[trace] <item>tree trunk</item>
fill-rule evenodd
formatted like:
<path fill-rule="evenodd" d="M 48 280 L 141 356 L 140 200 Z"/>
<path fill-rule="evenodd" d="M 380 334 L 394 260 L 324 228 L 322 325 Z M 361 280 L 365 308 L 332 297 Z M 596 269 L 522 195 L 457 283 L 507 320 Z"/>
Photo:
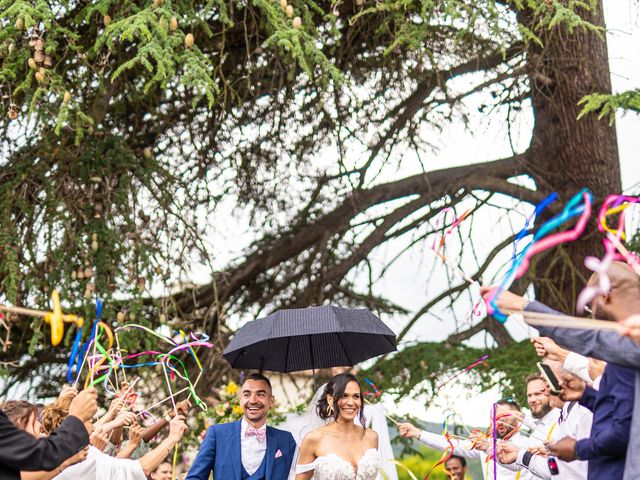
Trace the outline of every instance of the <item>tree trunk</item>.
<path fill-rule="evenodd" d="M 563 204 L 582 188 L 587 188 L 594 194 L 594 204 L 600 204 L 608 194 L 621 193 L 621 183 L 616 134 L 614 127 L 592 114 L 577 120 L 581 107 L 577 104 L 584 96 L 594 92 L 611 93 L 611 86 L 606 39 L 603 33 L 575 29 L 572 33 L 564 25 L 540 32 L 544 49 L 532 43 L 528 52 L 529 74 L 535 122 L 531 146 L 531 172 L 539 190 L 544 193 L 557 192 Z M 586 255 L 603 255 L 602 236 L 596 233 L 595 220 L 596 206 L 585 235 L 578 241 L 568 244 L 544 257 L 532 268 L 536 277 L 536 295 L 538 299 L 566 312 L 574 312 L 576 296 L 589 274 L 583 263 Z M 580 11 L 581 17 L 600 28 L 605 26 L 602 4 L 600 0 L 593 11 Z"/>

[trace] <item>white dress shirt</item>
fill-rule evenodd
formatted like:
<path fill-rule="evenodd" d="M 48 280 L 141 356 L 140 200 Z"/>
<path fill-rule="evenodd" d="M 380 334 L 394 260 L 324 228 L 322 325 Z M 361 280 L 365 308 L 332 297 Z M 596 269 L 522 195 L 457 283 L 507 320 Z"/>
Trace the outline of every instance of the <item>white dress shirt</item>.
<path fill-rule="evenodd" d="M 589 359 L 586 357 L 581 355 L 574 352 L 569 352 L 563 364 L 563 368 L 569 372 L 575 375 L 581 379 L 589 384 L 593 383 L 593 381 L 589 375 Z"/>
<path fill-rule="evenodd" d="M 532 429 L 529 434 L 525 434 L 527 437 L 526 443 L 520 451 L 523 454 L 526 449 L 530 447 L 542 446 L 545 442 L 554 441 L 558 438 L 558 430 L 557 421 L 560 415 L 561 410 L 557 408 L 552 408 L 545 416 L 539 419 L 528 417 L 525 419 L 524 426 Z M 518 480 L 534 480 L 541 477 L 530 470 L 521 462 L 516 461 L 514 464 L 505 465 L 506 468 L 519 471 Z"/>
<path fill-rule="evenodd" d="M 469 459 L 474 459 L 479 460 L 482 466 L 483 476 L 485 480 L 515 480 L 521 473 L 508 468 L 500 463 L 496 463 L 496 475 L 495 479 L 493 474 L 494 470 L 493 460 L 489 460 L 487 453 L 481 450 L 471 448 L 472 443 L 467 440 L 465 441 L 460 441 L 455 447 L 453 454 Z M 443 435 L 422 431 L 419 438 L 420 442 L 434 449 L 441 451 L 451 447 Z M 525 437 L 518 433 L 508 440 L 509 442 L 519 446 L 524 447 L 527 441 Z"/>
<path fill-rule="evenodd" d="M 533 428 L 529 437 L 528 447 L 541 446 L 546 442 L 553 441 L 558 437 L 558 428 L 557 426 L 558 420 L 561 414 L 561 410 L 557 408 L 552 408 L 544 417 L 537 419 L 529 417 L 526 424 Z"/>
<path fill-rule="evenodd" d="M 563 368 L 583 380 L 597 390 L 599 390 L 599 385 L 602 377 L 600 376 L 595 379 L 591 379 L 589 375 L 589 358 L 573 352 L 569 352 L 563 364 Z"/>
<path fill-rule="evenodd" d="M 260 466 L 264 458 L 267 449 L 266 428 L 266 424 L 262 425 L 258 430 L 265 430 L 265 438 L 263 442 L 260 442 L 256 436 L 246 436 L 246 432 L 249 427 L 251 427 L 244 417 L 241 422 L 241 458 L 243 466 L 249 475 L 254 474 Z"/>
<path fill-rule="evenodd" d="M 558 420 L 558 431 L 557 438 L 562 438 L 568 436 L 578 439 L 589 437 L 591 428 L 592 418 L 592 414 L 589 410 L 575 402 L 565 402 L 563 407 L 561 416 Z M 534 454 L 529 461 L 528 470 L 543 479 L 550 479 L 555 478 L 559 480 L 587 480 L 588 461 L 581 461 L 565 462 L 556 458 L 559 472 L 557 476 L 552 476 L 548 466 L 548 459 Z M 525 451 L 523 448 L 518 454 L 517 463 L 522 465 Z"/>

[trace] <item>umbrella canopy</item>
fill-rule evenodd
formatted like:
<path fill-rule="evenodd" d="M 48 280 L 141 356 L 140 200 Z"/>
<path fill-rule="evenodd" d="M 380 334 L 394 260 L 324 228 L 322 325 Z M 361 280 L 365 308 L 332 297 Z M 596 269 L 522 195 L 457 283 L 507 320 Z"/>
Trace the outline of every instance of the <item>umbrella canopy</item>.
<path fill-rule="evenodd" d="M 380 319 L 367 309 L 349 309 L 332 306 L 280 310 L 266 317 L 249 322 L 237 332 L 223 354 L 233 368 L 289 372 L 338 366 L 351 366 L 368 359 L 396 350 L 396 336 Z"/>

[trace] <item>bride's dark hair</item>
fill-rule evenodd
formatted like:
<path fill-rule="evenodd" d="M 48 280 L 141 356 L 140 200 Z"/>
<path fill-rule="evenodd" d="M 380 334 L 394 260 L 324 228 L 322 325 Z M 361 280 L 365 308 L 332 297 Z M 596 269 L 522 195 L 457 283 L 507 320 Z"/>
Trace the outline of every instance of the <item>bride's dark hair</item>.
<path fill-rule="evenodd" d="M 364 414 L 364 400 L 361 386 L 357 378 L 353 375 L 349 373 L 342 373 L 333 377 L 327 384 L 322 394 L 317 403 L 316 408 L 318 416 L 324 420 L 331 418 L 337 421 L 340 414 L 339 400 L 343 397 L 347 386 L 351 382 L 356 382 L 360 391 L 360 396 L 361 404 L 359 414 L 360 424 L 366 428 L 365 424 L 366 420 Z M 333 413 L 329 407 L 328 396 L 333 396 Z"/>

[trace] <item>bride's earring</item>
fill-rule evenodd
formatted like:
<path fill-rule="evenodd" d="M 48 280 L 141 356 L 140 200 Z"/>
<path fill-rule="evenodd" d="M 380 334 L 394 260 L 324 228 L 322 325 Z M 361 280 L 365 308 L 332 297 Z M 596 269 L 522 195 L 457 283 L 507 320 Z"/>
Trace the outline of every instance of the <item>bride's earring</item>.
<path fill-rule="evenodd" d="M 327 413 L 331 416 L 335 415 L 334 414 L 334 409 L 332 404 L 328 404 L 327 411 Z"/>

